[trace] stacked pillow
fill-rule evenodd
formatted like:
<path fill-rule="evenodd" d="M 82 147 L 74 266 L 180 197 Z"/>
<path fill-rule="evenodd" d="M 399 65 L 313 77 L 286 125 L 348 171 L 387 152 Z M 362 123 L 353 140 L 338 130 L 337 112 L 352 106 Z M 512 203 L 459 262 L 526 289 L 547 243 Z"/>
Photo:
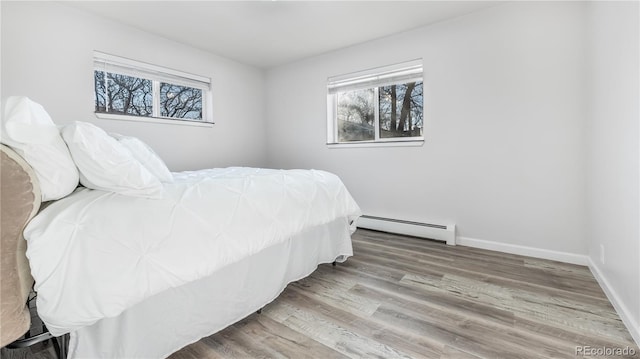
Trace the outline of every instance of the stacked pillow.
<path fill-rule="evenodd" d="M 100 128 L 88 122 L 77 122 L 66 126 L 62 130 L 62 135 L 69 148 L 72 157 L 80 173 L 80 183 L 88 188 L 103 190 L 133 196 L 153 198 L 162 198 L 163 187 L 159 179 L 152 174 L 148 169 L 139 162 L 127 148 Z"/>
<path fill-rule="evenodd" d="M 173 182 L 173 176 L 159 156 L 147 145 L 138 138 L 118 135 L 110 136 L 102 129 L 90 123 L 79 121 L 63 127 L 60 132 L 45 110 L 38 104 L 25 97 L 10 97 L 5 101 L 2 121 L 1 142 L 11 147 L 33 167 L 41 186 L 43 201 L 59 199 L 71 193 L 79 183 L 88 188 L 147 198 L 161 198 L 163 190 L 162 182 Z"/>
<path fill-rule="evenodd" d="M 79 178 L 78 171 L 60 134 L 58 129 L 42 106 L 25 97 L 14 96 L 6 99 L 3 104 L 2 128 L 0 132 L 0 141 L 10 147 L 25 159 L 32 166 L 40 185 L 42 196 L 42 202 L 61 198 L 69 194 L 77 187 Z"/>
<path fill-rule="evenodd" d="M 131 152 L 134 158 L 138 160 L 144 167 L 162 182 L 171 183 L 174 181 L 173 176 L 161 158 L 154 152 L 152 148 L 138 138 L 111 133 L 111 136 L 115 138 Z"/>

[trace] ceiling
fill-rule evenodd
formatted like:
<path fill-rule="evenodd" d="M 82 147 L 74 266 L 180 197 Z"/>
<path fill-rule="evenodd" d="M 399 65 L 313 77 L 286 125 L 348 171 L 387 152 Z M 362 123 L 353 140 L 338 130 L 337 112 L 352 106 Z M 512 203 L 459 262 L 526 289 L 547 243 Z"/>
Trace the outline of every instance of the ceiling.
<path fill-rule="evenodd" d="M 244 63 L 263 68 L 268 68 L 382 37 L 405 31 L 482 9 L 497 4 L 489 1 L 72 1 L 67 4 L 128 25 Z"/>

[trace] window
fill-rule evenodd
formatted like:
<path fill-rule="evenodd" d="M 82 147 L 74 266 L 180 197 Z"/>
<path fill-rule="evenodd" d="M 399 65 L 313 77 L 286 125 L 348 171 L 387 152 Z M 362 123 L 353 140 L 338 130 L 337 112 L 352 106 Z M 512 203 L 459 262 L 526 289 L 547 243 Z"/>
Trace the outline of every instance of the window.
<path fill-rule="evenodd" d="M 384 143 L 406 144 L 417 141 L 421 144 L 423 140 L 423 97 L 422 60 L 410 62 L 329 78 L 327 87 L 328 119 L 328 144 L 373 144 Z"/>
<path fill-rule="evenodd" d="M 123 58 L 94 51 L 94 68 L 95 112 L 100 117 L 136 120 L 151 118 L 161 120 L 212 123 L 210 79 L 205 77 L 195 75 Z"/>

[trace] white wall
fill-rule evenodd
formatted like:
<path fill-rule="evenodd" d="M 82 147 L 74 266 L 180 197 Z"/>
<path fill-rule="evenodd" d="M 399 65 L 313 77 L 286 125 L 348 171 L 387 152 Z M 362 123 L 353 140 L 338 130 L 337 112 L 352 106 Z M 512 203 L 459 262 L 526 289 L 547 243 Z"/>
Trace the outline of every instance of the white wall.
<path fill-rule="evenodd" d="M 512 248 L 524 246 L 567 255 L 564 259 L 586 259 L 585 230 L 584 85 L 584 3 L 517 3 L 503 5 L 448 21 L 275 68 L 266 73 L 268 165 L 279 168 L 310 167 L 333 171 L 341 177 L 366 214 L 410 220 L 456 222 L 462 240 L 471 238 L 494 241 Z M 326 78 L 330 76 L 409 60 L 423 57 L 425 73 L 425 145 L 421 147 L 328 149 L 326 145 Z"/>
<path fill-rule="evenodd" d="M 589 119 L 587 148 L 588 164 L 588 197 L 587 234 L 591 266 L 617 310 L 638 343 L 640 343 L 640 183 L 639 128 L 640 114 L 640 78 L 639 65 L 640 19 L 638 2 L 594 2 L 588 7 L 589 43 L 588 57 L 591 61 L 589 69 L 590 78 Z M 604 249 L 604 262 L 601 261 L 601 248 Z"/>
<path fill-rule="evenodd" d="M 59 125 L 77 120 L 93 122 L 107 130 L 140 137 L 152 146 L 173 170 L 208 168 L 216 166 L 245 165 L 262 166 L 266 159 L 263 91 L 264 77 L 263 71 L 101 18 L 75 8 L 52 2 L 2 2 L 2 80 L 2 96 L 25 95 L 42 104 Z M 97 119 L 93 113 L 93 78 L 92 57 L 93 49 L 137 60 L 211 77 L 214 91 L 214 119 L 216 123 L 213 128 L 143 123 Z"/>

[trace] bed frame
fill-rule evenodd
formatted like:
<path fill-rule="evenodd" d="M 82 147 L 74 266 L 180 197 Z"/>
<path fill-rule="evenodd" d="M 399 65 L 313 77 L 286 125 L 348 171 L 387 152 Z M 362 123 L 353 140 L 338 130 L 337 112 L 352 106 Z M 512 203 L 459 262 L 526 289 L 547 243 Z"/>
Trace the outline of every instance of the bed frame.
<path fill-rule="evenodd" d="M 30 295 L 34 283 L 26 254 L 27 245 L 23 235 L 23 231 L 26 225 L 38 212 L 41 207 L 41 193 L 38 181 L 34 171 L 20 155 L 5 145 L 1 145 L 0 188 L 0 230 L 1 234 L 0 247 L 0 311 L 0 347 L 17 348 L 25 347 L 51 339 L 54 345 L 59 358 L 65 357 L 64 338 L 61 346 L 57 338 L 53 337 L 43 326 L 39 334 L 33 335 L 30 330 L 32 324 L 29 303 L 34 301 Z"/>

